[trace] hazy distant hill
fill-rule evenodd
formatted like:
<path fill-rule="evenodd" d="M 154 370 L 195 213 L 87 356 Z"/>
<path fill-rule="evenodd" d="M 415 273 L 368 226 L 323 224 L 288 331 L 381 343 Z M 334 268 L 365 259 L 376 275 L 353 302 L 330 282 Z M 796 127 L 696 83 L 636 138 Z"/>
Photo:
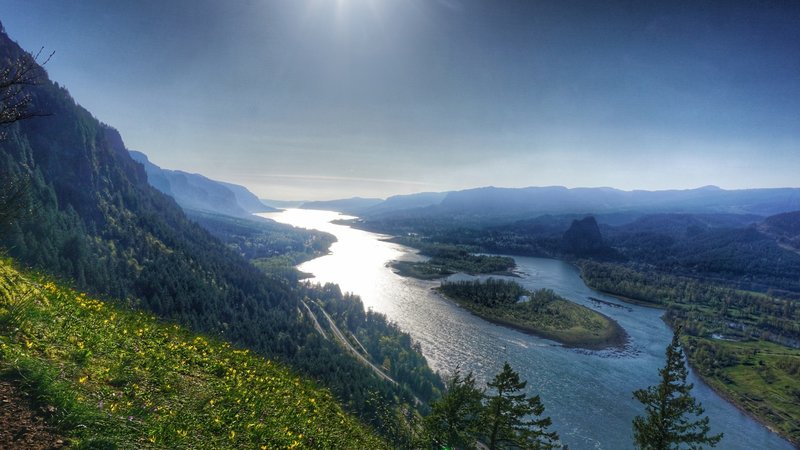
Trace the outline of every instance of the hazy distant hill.
<path fill-rule="evenodd" d="M 275 209 L 261 203 L 258 198 L 244 187 L 239 185 L 212 180 L 202 175 L 189 173 L 177 170 L 163 169 L 149 161 L 145 154 L 137 151 L 130 151 L 131 158 L 144 165 L 150 184 L 169 196 L 173 197 L 180 206 L 185 209 L 218 213 L 238 217 L 248 217 L 251 213 L 276 211 Z"/>
<path fill-rule="evenodd" d="M 411 202 L 391 204 L 390 199 L 361 212 L 368 216 L 398 216 L 424 218 L 453 218 L 480 220 L 487 222 L 494 220 L 512 221 L 547 214 L 627 214 L 635 212 L 639 215 L 658 213 L 721 213 L 766 216 L 800 209 L 800 188 L 786 188 L 725 190 L 712 186 L 683 190 L 646 191 L 642 190 L 626 191 L 610 188 L 567 188 L 559 186 L 544 187 L 508 188 L 486 187 L 436 194 L 420 194 L 422 198 L 413 200 L 428 200 L 427 204 L 408 206 Z"/>
<path fill-rule="evenodd" d="M 324 201 L 299 202 L 300 208 L 307 209 L 330 210 L 354 215 L 371 217 L 403 211 L 439 205 L 447 196 L 450 192 L 425 192 L 413 194 L 391 196 L 386 199 L 357 197 Z M 287 207 L 296 207 L 297 202 L 287 202 L 262 200 L 266 203 L 274 206 L 283 205 Z"/>
<path fill-rule="evenodd" d="M 251 213 L 268 212 L 275 212 L 277 209 L 263 203 L 258 197 L 243 186 L 231 183 L 223 182 L 217 182 L 232 191 L 240 207 Z"/>
<path fill-rule="evenodd" d="M 304 209 L 327 210 L 336 211 L 348 214 L 359 214 L 369 208 L 377 205 L 383 202 L 383 199 L 375 198 L 369 198 L 353 197 L 353 198 L 323 201 L 313 201 L 303 203 L 300 207 Z"/>
<path fill-rule="evenodd" d="M 283 200 L 265 199 L 261 198 L 263 199 L 259 199 L 260 202 L 270 207 L 281 209 L 282 208 L 299 208 L 303 204 L 307 202 L 303 200 L 296 201 L 290 200 Z"/>
<path fill-rule="evenodd" d="M 375 215 L 417 208 L 423 208 L 440 204 L 447 196 L 449 192 L 426 192 L 414 194 L 392 196 L 381 202 L 362 211 L 363 214 L 370 215 Z"/>
<path fill-rule="evenodd" d="M 698 214 L 666 213 L 643 216 L 632 222 L 613 228 L 616 233 L 628 232 L 633 233 L 655 233 L 675 237 L 683 237 L 716 228 L 743 228 L 763 220 L 762 216 L 748 214 L 744 215 L 736 214 Z"/>
<path fill-rule="evenodd" d="M 721 227 L 726 220 L 732 221 L 726 226 L 740 226 L 742 221 L 753 223 L 763 217 L 800 209 L 800 188 L 783 188 L 726 190 L 713 186 L 682 190 L 645 191 L 641 190 L 627 191 L 611 188 L 568 188 L 560 186 L 509 188 L 485 187 L 449 192 L 431 192 L 392 196 L 385 200 L 358 197 L 326 201 L 304 202 L 301 208 L 333 210 L 372 219 L 419 219 L 450 220 L 456 216 L 463 223 L 488 225 L 530 219 L 543 215 L 589 214 L 596 215 L 601 222 L 617 225 L 634 220 L 644 215 L 662 213 L 707 214 L 705 218 L 694 218 L 700 222 L 707 221 Z"/>

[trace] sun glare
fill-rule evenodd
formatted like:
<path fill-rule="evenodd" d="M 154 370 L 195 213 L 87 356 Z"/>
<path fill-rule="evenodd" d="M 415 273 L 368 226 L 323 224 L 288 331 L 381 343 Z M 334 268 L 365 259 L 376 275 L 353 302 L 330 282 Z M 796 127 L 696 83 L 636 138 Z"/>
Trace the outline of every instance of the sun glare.
<path fill-rule="evenodd" d="M 337 22 L 348 21 L 352 19 L 362 19 L 365 14 L 369 17 L 375 18 L 380 16 L 380 11 L 382 0 L 333 0 L 335 7 L 335 15 Z M 312 2 L 316 8 L 321 7 L 321 3 L 330 4 L 330 0 L 323 1 L 316 1 Z"/>

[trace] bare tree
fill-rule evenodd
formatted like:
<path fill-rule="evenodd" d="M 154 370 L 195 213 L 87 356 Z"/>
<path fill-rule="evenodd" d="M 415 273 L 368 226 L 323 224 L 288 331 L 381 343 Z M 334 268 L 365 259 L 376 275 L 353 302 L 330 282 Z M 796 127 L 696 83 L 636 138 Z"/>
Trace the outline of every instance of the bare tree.
<path fill-rule="evenodd" d="M 53 56 L 52 52 L 40 65 L 38 61 L 41 55 L 42 48 L 36 54 L 24 53 L 16 59 L 6 61 L 0 72 L 0 127 L 4 127 L 16 122 L 34 117 L 48 115 L 31 109 L 32 98 L 30 87 L 38 84 L 44 77 L 45 73 L 42 67 Z M 23 174 L 15 176 L 9 173 L 0 173 L 0 231 L 3 231 L 14 221 L 22 217 L 29 208 L 28 193 L 30 186 L 30 176 Z M 6 140 L 7 135 L 3 129 L 0 133 L 0 141 Z"/>
<path fill-rule="evenodd" d="M 0 70 L 0 126 L 7 125 L 22 120 L 34 117 L 47 115 L 30 110 L 32 98 L 28 88 L 38 84 L 44 75 L 43 66 L 51 59 L 54 53 L 50 54 L 40 65 L 38 61 L 44 49 L 40 49 L 36 54 L 24 53 L 16 59 L 8 62 L 6 66 Z M 5 132 L 0 135 L 0 140 L 5 138 Z"/>

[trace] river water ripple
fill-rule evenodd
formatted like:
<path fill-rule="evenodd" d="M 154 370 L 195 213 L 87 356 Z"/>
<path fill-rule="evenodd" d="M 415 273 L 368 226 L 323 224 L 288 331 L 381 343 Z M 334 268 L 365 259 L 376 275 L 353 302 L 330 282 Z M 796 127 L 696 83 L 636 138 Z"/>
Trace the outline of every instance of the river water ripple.
<path fill-rule="evenodd" d="M 660 318 L 662 311 L 623 303 L 586 287 L 574 267 L 561 261 L 541 258 L 515 257 L 521 278 L 514 279 L 529 289 L 548 288 L 573 301 L 599 311 L 615 319 L 630 335 L 630 343 L 625 349 L 599 352 L 564 348 L 556 343 L 486 322 L 430 291 L 439 282 L 426 282 L 398 276 L 386 265 L 390 260 L 419 258 L 412 249 L 381 240 L 384 236 L 330 223 L 334 219 L 347 217 L 329 211 L 287 210 L 279 213 L 261 214 L 274 220 L 300 227 L 328 232 L 337 237 L 330 254 L 304 263 L 298 269 L 314 275 L 314 281 L 336 283 L 345 291 L 360 295 L 366 307 L 385 314 L 421 344 L 423 352 L 433 369 L 446 374 L 458 367 L 463 371 L 473 371 L 480 382 L 485 382 L 498 372 L 506 360 L 527 381 L 529 393 L 540 395 L 555 429 L 570 449 L 605 449 L 612 450 L 633 448 L 631 419 L 642 412 L 642 407 L 632 396 L 631 391 L 658 383 L 658 370 L 664 363 L 664 352 L 672 333 Z M 692 374 L 689 379 L 696 385 L 692 393 L 704 406 L 710 418 L 713 432 L 724 432 L 724 438 L 717 448 L 750 450 L 757 449 L 791 450 L 793 446 L 725 401 Z M 623 306 L 617 307 L 590 301 L 589 296 Z"/>

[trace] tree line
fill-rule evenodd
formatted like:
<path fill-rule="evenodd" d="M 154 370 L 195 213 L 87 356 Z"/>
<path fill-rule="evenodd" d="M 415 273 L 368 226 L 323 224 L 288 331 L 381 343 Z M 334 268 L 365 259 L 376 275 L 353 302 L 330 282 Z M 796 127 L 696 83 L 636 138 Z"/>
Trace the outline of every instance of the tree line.
<path fill-rule="evenodd" d="M 687 334 L 701 336 L 716 333 L 743 338 L 754 338 L 768 340 L 779 344 L 797 347 L 800 340 L 800 309 L 796 301 L 759 293 L 743 291 L 692 278 L 676 276 L 642 268 L 619 264 L 581 261 L 579 265 L 583 279 L 589 286 L 604 292 L 666 307 L 668 311 L 667 318 L 674 326 L 682 325 Z"/>
<path fill-rule="evenodd" d="M 561 443 L 557 432 L 549 430 L 553 420 L 544 415 L 545 407 L 538 395 L 530 396 L 525 393 L 527 382 L 520 379 L 519 374 L 506 362 L 501 370 L 487 385 L 487 390 L 480 389 L 472 372 L 464 375 L 458 370 L 447 380 L 445 394 L 431 405 L 431 413 L 424 419 L 419 447 L 442 449 L 554 449 L 567 448 Z M 686 381 L 688 373 L 681 343 L 681 330 L 677 329 L 665 351 L 666 363 L 659 371 L 660 382 L 656 385 L 634 391 L 632 396 L 644 405 L 644 414 L 633 419 L 634 446 L 643 450 L 669 450 L 683 448 L 701 449 L 705 446 L 714 447 L 720 442 L 723 434 L 711 434 L 708 416 L 704 416 L 702 405 L 689 393 L 694 386 Z"/>

